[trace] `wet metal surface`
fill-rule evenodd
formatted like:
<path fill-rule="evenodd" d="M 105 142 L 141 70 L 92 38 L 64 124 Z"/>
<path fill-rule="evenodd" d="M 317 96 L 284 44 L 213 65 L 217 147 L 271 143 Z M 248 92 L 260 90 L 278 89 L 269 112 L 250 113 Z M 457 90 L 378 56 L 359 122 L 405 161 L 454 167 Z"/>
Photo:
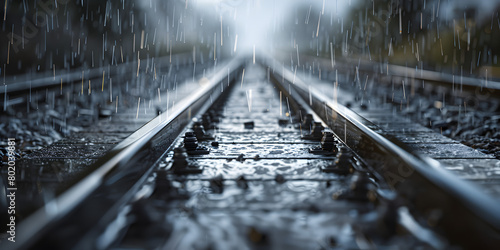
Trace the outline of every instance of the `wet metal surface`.
<path fill-rule="evenodd" d="M 353 110 L 360 115 L 383 129 L 383 133 L 394 137 L 419 153 L 436 159 L 443 164 L 444 168 L 456 175 L 477 185 L 489 195 L 496 198 L 500 197 L 500 182 L 493 175 L 498 172 L 498 166 L 500 162 L 492 155 L 485 154 L 438 133 L 406 118 L 391 105 L 380 103 L 376 98 L 372 98 L 370 106 L 366 110 L 354 105 Z M 355 103 L 355 97 L 346 89 L 339 88 L 337 97 L 338 103 Z M 328 91 L 331 87 L 331 83 L 314 80 L 314 86 L 324 92 Z"/>
<path fill-rule="evenodd" d="M 95 243 L 85 242 L 81 245 L 115 249 L 134 248 L 199 249 L 251 249 L 380 248 L 427 248 L 431 246 L 444 246 L 438 236 L 421 228 L 409 230 L 408 222 L 403 222 L 398 215 L 404 207 L 395 205 L 393 190 L 385 189 L 387 185 L 365 173 L 362 163 L 358 159 L 350 158 L 346 162 L 334 152 L 328 153 L 322 152 L 321 142 L 302 139 L 302 135 L 310 133 L 310 128 L 303 128 L 299 123 L 304 114 L 293 109 L 289 100 L 266 80 L 265 69 L 247 65 L 246 74 L 252 76 L 233 87 L 227 100 L 223 103 L 216 103 L 212 118 L 214 123 L 204 129 L 214 140 L 200 141 L 186 153 L 188 142 L 194 135 L 183 134 L 174 141 L 174 146 L 183 147 L 183 151 L 168 152 L 154 172 L 119 212 L 115 221 L 107 226 L 104 233 L 97 235 Z M 94 155 L 106 150 L 105 145 L 112 147 L 123 135 L 120 130 L 132 129 L 148 118 L 141 118 L 136 121 L 128 120 L 131 115 L 121 117 L 101 121 L 98 127 L 91 129 L 105 135 L 110 144 L 99 144 L 98 135 L 81 133 L 82 137 L 55 144 L 60 149 L 54 151 L 54 158 L 68 157 L 73 154 L 81 158 L 92 158 L 93 154 L 78 151 L 81 146 L 92 147 Z M 372 117 L 384 117 L 376 124 L 397 135 L 404 130 L 410 144 L 419 145 L 430 154 L 442 145 L 454 145 L 454 143 L 430 134 L 426 129 L 411 126 L 406 120 L 394 119 L 393 130 L 389 118 L 378 115 Z M 323 170 L 335 164 L 339 167 L 347 167 L 347 171 L 341 174 L 327 173 Z M 185 161 L 191 170 L 184 172 L 175 172 L 174 167 Z M 415 135 L 428 133 L 431 143 L 421 144 Z M 429 233 L 423 242 L 420 237 L 422 232 Z M 156 138 L 172 142 L 170 134 L 167 138 Z M 108 194 L 117 195 L 118 191 L 111 190 Z M 57 176 L 65 176 L 64 172 L 60 170 Z M 73 153 L 64 156 L 63 150 Z M 43 202 L 46 197 L 35 197 Z M 406 218 L 412 221 L 413 217 L 408 214 Z M 446 154 L 452 154 L 454 149 L 450 149 Z M 478 183 L 486 180 L 475 178 Z M 150 163 L 134 162 L 143 165 Z M 53 168 L 58 164 L 49 164 Z M 475 173 L 476 177 L 484 173 Z M 39 155 L 33 154 L 35 160 Z"/>
<path fill-rule="evenodd" d="M 18 207 L 16 212 L 20 223 L 34 212 L 54 199 L 72 185 L 76 179 L 88 172 L 88 168 L 97 160 L 138 129 L 157 115 L 157 107 L 176 108 L 172 104 L 190 94 L 193 87 L 196 83 L 187 82 L 176 86 L 175 94 L 170 94 L 166 91 L 162 92 L 161 102 L 155 98 L 140 106 L 139 111 L 135 108 L 125 110 L 121 107 L 116 109 L 112 108 L 109 117 L 102 117 L 98 120 L 93 121 L 95 114 L 89 115 L 82 114 L 75 119 L 82 120 L 82 125 L 88 117 L 92 123 L 85 125 L 83 130 L 75 133 L 39 150 L 34 151 L 16 162 L 18 191 L 17 190 Z M 4 171 L 1 175 L 6 178 L 8 172 Z M 179 74 L 178 80 L 183 81 Z"/>
<path fill-rule="evenodd" d="M 40 205 L 45 205 L 27 218 L 21 221 L 19 228 L 20 234 L 19 241 L 28 245 L 33 244 L 50 245 L 60 249 L 75 248 L 79 249 L 102 248 L 102 241 L 95 241 L 101 234 L 109 221 L 109 214 L 117 213 L 123 215 L 128 209 L 121 210 L 120 204 L 127 202 L 134 195 L 141 195 L 147 188 L 140 191 L 136 194 L 137 190 L 151 172 L 158 159 L 171 146 L 175 139 L 192 119 L 192 113 L 196 113 L 209 107 L 212 99 L 217 99 L 220 94 L 222 85 L 218 84 L 221 80 L 232 81 L 236 74 L 229 76 L 229 68 L 234 71 L 240 71 L 241 61 L 237 58 L 228 63 L 224 63 L 209 76 L 208 84 L 201 85 L 196 82 L 187 82 L 183 84 L 183 88 L 175 89 L 175 98 L 166 93 L 162 98 L 158 97 L 158 102 L 145 102 L 152 104 L 143 108 L 141 104 L 136 111 L 136 115 L 143 111 L 147 114 L 162 113 L 144 125 L 145 118 L 138 114 L 135 119 L 130 116 L 114 119 L 107 117 L 84 132 L 91 134 L 96 131 L 102 131 L 91 136 L 85 135 L 86 138 L 77 138 L 73 141 L 66 141 L 59 146 L 74 149 L 84 145 L 97 146 L 107 143 L 97 140 L 96 136 L 109 132 L 113 142 L 108 144 L 112 148 L 90 166 L 79 166 L 84 168 L 84 173 L 79 174 L 75 171 L 74 181 L 70 187 L 62 190 L 60 196 L 42 197 Z M 114 143 L 118 134 L 126 133 L 133 126 L 141 128 L 118 143 Z M 43 152 L 36 152 L 35 156 L 40 156 L 42 160 L 49 161 L 54 155 L 49 148 Z M 90 152 L 76 152 L 85 158 L 85 154 L 100 153 L 88 150 Z M 46 228 L 57 223 L 57 227 L 51 226 L 50 234 Z M 68 235 L 61 241 L 61 235 Z M 182 98 L 177 104 L 176 98 Z M 156 105 L 160 105 L 159 112 Z M 106 131 L 102 132 L 104 126 Z M 104 232 L 106 238 L 108 233 Z M 184 92 L 184 96 L 179 95 Z"/>
<path fill-rule="evenodd" d="M 496 159 L 470 159 L 466 160 L 460 159 L 440 159 L 439 162 L 445 164 L 445 168 L 450 171 L 462 178 L 470 181 L 481 187 L 487 193 L 496 199 L 500 201 L 500 161 Z"/>
<path fill-rule="evenodd" d="M 52 199 L 66 187 L 74 178 L 78 174 L 85 170 L 86 167 L 95 162 L 95 159 L 84 158 L 82 159 L 55 158 L 35 158 L 31 159 L 23 159 L 15 163 L 20 177 L 17 182 L 17 190 L 19 206 L 16 212 L 19 218 L 23 219 L 40 207 Z"/>
<path fill-rule="evenodd" d="M 177 175 L 167 171 L 174 161 L 172 151 L 161 163 L 152 182 L 156 182 L 157 188 L 145 203 L 160 214 L 166 213 L 165 219 L 155 220 L 156 225 L 164 225 L 166 233 L 157 237 L 163 248 L 171 249 L 203 249 L 207 248 L 224 249 L 293 249 L 383 247 L 396 246 L 406 248 L 426 245 L 409 234 L 402 232 L 387 237 L 385 229 L 380 228 L 380 207 L 368 201 L 352 201 L 335 198 L 335 194 L 349 189 L 353 175 L 340 175 L 322 172 L 320 168 L 333 164 L 336 158 L 335 154 L 320 155 L 309 153 L 311 148 L 320 146 L 320 142 L 301 139 L 301 135 L 311 132 L 301 128 L 293 110 L 289 110 L 286 99 L 280 100 L 279 94 L 265 78 L 265 70 L 258 67 L 248 67 L 246 73 L 254 79 L 233 88 L 231 94 L 219 111 L 220 115 L 215 129 L 207 130 L 218 143 L 215 147 L 210 141 L 198 142 L 209 150 L 210 154 L 189 156 L 190 164 L 203 167 L 202 174 Z M 125 239 L 113 247 L 117 248 L 142 246 L 147 242 L 134 233 L 142 226 L 133 224 L 127 231 Z M 167 195 L 158 190 L 169 182 Z M 289 120 L 291 116 L 295 122 L 286 124 L 282 120 Z M 175 145 L 183 147 L 182 136 Z M 244 125 L 253 121 L 253 127 Z M 254 93 L 250 100 L 249 93 Z M 135 216 L 133 212 L 128 217 Z"/>
<path fill-rule="evenodd" d="M 382 128 L 362 116 L 371 111 L 370 100 L 359 105 L 359 96 L 355 97 L 356 105 L 348 102 L 343 106 L 336 96 L 344 96 L 344 92 L 333 91 L 333 100 L 328 91 L 331 82 L 326 82 L 321 90 L 311 87 L 319 85 L 316 80 L 304 82 L 300 77 L 296 78 L 294 72 L 287 69 L 283 69 L 273 76 L 275 81 L 281 83 L 282 89 L 292 88 L 291 95 L 296 99 L 309 100 L 309 105 L 339 137 L 370 166 L 374 172 L 378 174 L 392 187 L 397 190 L 398 196 L 406 197 L 416 210 L 427 211 L 438 208 L 442 210 L 443 216 L 440 222 L 446 237 L 469 247 L 481 245 L 491 246 L 495 244 L 488 235 L 500 233 L 500 217 L 496 209 L 498 202 L 472 184 L 462 180 L 444 170 L 444 166 L 417 152 L 390 136 L 387 132 L 431 132 L 431 130 L 410 122 L 402 123 L 396 119 L 394 128 L 389 127 L 389 122 Z M 456 231 L 456 218 L 462 218 L 463 222 L 468 224 L 470 230 L 466 233 L 461 231 Z M 386 112 L 388 117 L 396 115 L 390 107 Z M 277 63 L 270 58 L 268 65 Z M 455 204 L 452 210 L 449 204 Z M 493 229 L 488 234 L 489 228 Z"/>

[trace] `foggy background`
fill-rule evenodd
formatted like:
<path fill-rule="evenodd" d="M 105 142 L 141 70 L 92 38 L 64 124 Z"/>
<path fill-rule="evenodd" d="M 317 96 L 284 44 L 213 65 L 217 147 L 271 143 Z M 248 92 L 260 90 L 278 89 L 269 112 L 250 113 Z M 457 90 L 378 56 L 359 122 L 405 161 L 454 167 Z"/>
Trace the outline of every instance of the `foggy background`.
<path fill-rule="evenodd" d="M 258 0 L 176 0 L 166 1 L 156 0 L 134 1 L 114 0 L 100 1 L 78 0 L 24 0 L 20 1 L 6 0 L 2 19 L 0 55 L 1 61 L 1 73 L 3 77 L 26 73 L 49 72 L 56 74 L 82 68 L 107 67 L 127 62 L 182 53 L 190 53 L 190 59 L 202 63 L 229 58 L 239 53 L 253 53 L 254 46 L 258 53 L 278 56 L 300 66 L 300 54 L 339 60 L 350 59 L 389 63 L 465 75 L 499 77 L 498 56 L 500 48 L 500 20 L 498 16 L 499 1 L 474 1 L 422 0 L 418 1 L 326 0 L 295 1 L 287 0 L 262 1 Z"/>

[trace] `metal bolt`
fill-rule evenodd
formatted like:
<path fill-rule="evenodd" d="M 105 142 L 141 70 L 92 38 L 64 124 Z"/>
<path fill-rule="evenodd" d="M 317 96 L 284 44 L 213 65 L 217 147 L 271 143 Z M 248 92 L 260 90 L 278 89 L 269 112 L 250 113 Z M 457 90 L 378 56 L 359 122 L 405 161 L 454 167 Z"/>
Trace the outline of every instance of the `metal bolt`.
<path fill-rule="evenodd" d="M 172 170 L 174 170 L 174 171 L 186 168 L 188 166 L 186 149 L 181 147 L 178 147 L 174 149 L 173 161 Z"/>
<path fill-rule="evenodd" d="M 321 123 L 322 122 L 314 122 L 313 125 L 312 130 L 313 130 L 311 134 L 312 136 L 316 137 L 320 137 L 322 136 L 322 132 L 324 128 Z"/>
<path fill-rule="evenodd" d="M 245 161 L 244 154 L 240 154 L 237 158 L 236 160 L 241 162 Z"/>
<path fill-rule="evenodd" d="M 253 121 L 249 121 L 251 122 L 245 122 L 244 124 L 244 128 L 247 129 L 253 129 L 255 125 Z"/>
<path fill-rule="evenodd" d="M 324 151 L 332 151 L 335 145 L 334 137 L 332 132 L 324 132 L 321 141 L 321 146 Z"/>
<path fill-rule="evenodd" d="M 184 142 L 184 146 L 187 151 L 194 151 L 197 149 L 198 145 L 198 141 L 194 133 L 195 132 L 186 132 L 185 135 Z"/>
<path fill-rule="evenodd" d="M 280 174 L 277 174 L 275 177 L 275 181 L 280 184 L 284 183 L 285 181 L 286 183 L 286 180 L 284 176 Z"/>
<path fill-rule="evenodd" d="M 195 122 L 193 125 L 194 134 L 198 140 L 203 140 L 205 135 L 205 132 L 204 127 L 201 122 Z"/>
<path fill-rule="evenodd" d="M 344 147 L 340 147 L 340 149 L 337 155 L 336 165 L 348 166 L 352 165 L 352 161 L 351 160 L 353 156 L 351 151 L 346 147 L 342 146 Z"/>

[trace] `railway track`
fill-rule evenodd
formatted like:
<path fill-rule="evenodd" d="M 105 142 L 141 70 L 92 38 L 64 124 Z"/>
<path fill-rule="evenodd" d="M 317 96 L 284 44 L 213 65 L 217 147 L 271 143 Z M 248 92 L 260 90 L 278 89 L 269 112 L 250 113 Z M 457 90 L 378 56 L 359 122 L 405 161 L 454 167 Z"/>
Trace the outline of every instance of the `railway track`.
<path fill-rule="evenodd" d="M 18 140 L 17 155 L 24 155 L 42 147 L 50 145 L 64 137 L 71 137 L 72 139 L 60 141 L 69 144 L 82 144 L 84 138 L 75 138 L 74 131 L 80 136 L 86 131 L 101 127 L 103 121 L 125 120 L 141 125 L 153 118 L 156 113 L 165 111 L 182 97 L 186 84 L 193 84 L 196 75 L 204 76 L 217 66 L 217 61 L 210 61 L 203 63 L 203 56 L 199 56 L 200 60 L 194 57 L 193 53 L 179 54 L 165 57 L 144 59 L 137 62 L 131 62 L 105 67 L 86 69 L 77 69 L 67 73 L 61 70 L 51 77 L 43 73 L 31 75 L 31 81 L 29 74 L 7 78 L 7 83 L 2 89 L 0 105 L 4 112 L 1 117 L 4 122 L 0 126 L 0 136 L 7 138 L 7 134 L 16 135 Z M 122 134 L 135 131 L 137 127 L 124 126 L 127 128 L 115 132 Z M 109 144 L 106 140 L 93 140 L 93 142 Z M 127 120 L 127 116 L 134 117 L 134 121 Z M 123 123 L 118 125 L 124 128 Z"/>
<path fill-rule="evenodd" d="M 66 191 L 21 222 L 15 247 L 30 248 L 42 247 L 87 249 L 162 248 L 172 249 L 201 248 L 292 248 L 299 249 L 322 248 L 375 248 L 396 246 L 402 248 L 428 247 L 432 248 L 465 247 L 495 248 L 500 241 L 500 215 L 497 210 L 498 203 L 473 186 L 442 170 L 439 163 L 421 155 L 389 136 L 379 127 L 341 105 L 332 101 L 319 91 L 310 88 L 292 72 L 267 59 L 255 63 L 245 58 L 237 58 L 210 77 L 201 88 L 177 105 L 175 109 L 156 117 L 95 162 L 87 172 Z"/>
<path fill-rule="evenodd" d="M 165 78 L 174 78 L 180 67 L 185 67 L 188 65 L 194 68 L 190 73 L 193 77 L 200 74 L 206 69 L 203 65 L 196 67 L 196 59 L 192 53 L 179 53 L 168 56 L 157 58 L 146 58 L 120 64 L 101 67 L 84 68 L 73 70 L 54 70 L 48 73 L 47 72 L 32 74 L 27 74 L 16 76 L 12 76 L 3 80 L 4 84 L 0 91 L 0 95 L 2 99 L 1 105 L 4 112 L 8 108 L 22 105 L 26 105 L 28 113 L 32 104 L 38 110 L 38 103 L 45 102 L 52 106 L 56 105 L 55 99 L 60 98 L 67 98 L 80 99 L 91 96 L 93 93 L 94 98 L 100 95 L 104 100 L 108 95 L 112 100 L 117 92 L 117 85 L 126 85 L 127 92 L 120 93 L 120 97 L 130 95 L 129 89 L 137 88 L 143 91 L 145 90 L 138 85 L 152 87 L 148 84 L 141 84 L 145 81 L 149 82 L 153 79 L 160 81 L 162 86 Z M 115 89 L 113 89 L 113 78 L 115 82 Z M 121 83 L 125 79 L 127 83 Z M 78 95 L 77 98 L 73 95 Z"/>
<path fill-rule="evenodd" d="M 419 89 L 423 82 L 431 83 L 430 86 L 453 89 L 456 95 L 463 94 L 473 93 L 478 90 L 497 95 L 500 88 L 500 83 L 497 79 L 493 78 L 486 72 L 479 77 L 475 77 L 467 75 L 463 71 L 453 74 L 443 72 L 427 70 L 418 67 L 414 68 L 386 63 L 376 63 L 363 59 L 357 59 L 343 58 L 338 60 L 309 56 L 311 55 L 302 55 L 303 59 L 307 62 L 315 62 L 315 66 L 324 70 L 323 74 L 327 75 L 336 69 L 340 69 L 343 71 L 350 70 L 354 73 L 362 73 L 379 76 L 381 82 L 400 82 L 404 79 L 409 85 L 416 81 L 416 88 Z"/>
<path fill-rule="evenodd" d="M 48 72 L 12 76 L 3 79 L 4 87 L 0 89 L 0 94 L 19 93 L 17 92 L 25 93 L 32 89 L 43 89 L 53 87 L 60 87 L 62 79 L 64 85 L 74 82 L 77 83 L 82 80 L 82 71 L 84 79 L 101 79 L 104 71 L 104 76 L 106 79 L 128 73 L 136 73 L 137 69 L 141 67 L 140 62 L 136 61 L 132 61 L 114 65 L 109 65 L 105 67 L 101 67 L 86 69 L 82 67 L 82 69 L 65 70 L 61 73 L 59 69 Z M 158 70 L 166 65 L 178 67 L 193 63 L 193 62 L 191 53 L 178 53 L 173 55 L 157 58 L 151 57 L 153 58 L 142 59 L 143 67 L 153 71 L 158 67 Z"/>
<path fill-rule="evenodd" d="M 339 60 L 303 55 L 304 62 L 301 67 L 291 70 L 306 73 L 319 79 L 326 79 L 336 82 L 351 82 L 358 90 L 357 100 L 378 96 L 396 105 L 411 106 L 413 101 L 422 97 L 438 101 L 442 107 L 449 106 L 456 106 L 462 109 L 466 108 L 487 114 L 498 113 L 500 103 L 499 98 L 500 82 L 486 72 L 478 76 L 473 76 L 461 71 L 452 74 L 438 71 L 424 70 L 422 65 L 414 68 L 386 63 L 377 63 L 363 59 L 343 58 Z M 373 88 L 374 84 L 378 88 Z"/>
<path fill-rule="evenodd" d="M 361 116 L 366 118 L 384 130 L 388 136 L 395 137 L 416 151 L 426 155 L 440 162 L 442 166 L 464 179 L 480 186 L 483 191 L 498 199 L 500 195 L 500 184 L 498 180 L 499 150 L 495 147 L 499 137 L 493 132 L 498 128 L 497 118 L 500 100 L 498 96 L 499 83 L 483 76 L 475 78 L 386 64 L 376 64 L 361 60 L 345 59 L 347 63 L 338 62 L 332 70 L 330 59 L 315 59 L 306 56 L 305 58 L 314 61 L 315 65 L 321 65 L 323 72 L 314 72 L 325 78 L 294 72 L 299 78 L 307 79 L 307 84 L 327 94 L 330 100 L 344 104 Z M 336 89 L 337 97 L 333 100 L 332 89 Z M 385 70 L 379 70 L 382 65 Z"/>

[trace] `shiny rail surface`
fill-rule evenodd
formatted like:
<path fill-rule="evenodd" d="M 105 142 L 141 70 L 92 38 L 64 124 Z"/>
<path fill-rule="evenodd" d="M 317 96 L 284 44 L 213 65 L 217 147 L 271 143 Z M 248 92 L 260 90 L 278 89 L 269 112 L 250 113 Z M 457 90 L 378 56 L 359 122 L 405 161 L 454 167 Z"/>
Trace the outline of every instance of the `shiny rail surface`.
<path fill-rule="evenodd" d="M 18 238 L 22 248 L 44 247 L 90 249 L 120 249 L 133 247 L 154 248 L 213 248 L 262 247 L 295 249 L 339 247 L 382 248 L 395 245 L 404 248 L 424 247 L 441 248 L 457 246 L 490 248 L 500 243 L 500 214 L 497 210 L 498 204 L 469 184 L 442 170 L 437 162 L 414 152 L 376 126 L 340 104 L 331 102 L 324 94 L 314 89 L 276 61 L 266 58 L 256 63 L 237 57 L 207 79 L 200 81 L 201 88 L 177 105 L 171 112 L 160 115 L 142 127 L 97 161 L 75 185 L 21 223 Z M 207 128 L 206 140 L 200 140 L 193 150 L 191 129 L 197 121 L 207 121 L 205 116 L 213 116 Z M 406 229 L 401 232 L 396 229 L 400 226 Z"/>
<path fill-rule="evenodd" d="M 88 209 L 101 211 L 104 218 L 109 210 L 117 209 L 121 205 L 120 201 L 126 200 L 133 194 L 150 171 L 154 162 L 147 162 L 158 158 L 170 145 L 179 132 L 191 119 L 193 114 L 207 108 L 210 98 L 217 98 L 222 92 L 223 85 L 237 75 L 232 73 L 236 71 L 241 67 L 241 58 L 235 58 L 203 82 L 201 86 L 193 94 L 176 105 L 175 109 L 161 114 L 143 126 L 137 131 L 128 137 L 91 166 L 86 175 L 69 189 L 25 220 L 19 226 L 19 244 L 24 247 L 30 246 L 44 234 L 46 229 L 52 229 L 60 232 L 64 228 L 55 228 L 54 224 L 71 216 L 75 209 L 83 210 Z M 82 225 L 92 227 L 96 221 L 80 221 Z M 109 199 L 103 199 L 106 193 L 121 194 L 117 197 L 111 195 Z M 146 162 L 140 162 L 144 155 L 148 155 Z M 54 237 L 61 237 L 61 234 L 50 234 Z M 77 221 L 75 217 L 68 220 Z M 82 232 L 85 227 L 81 227 Z"/>
<path fill-rule="evenodd" d="M 452 87 L 469 91 L 477 89 L 483 90 L 488 90 L 493 93 L 500 90 L 500 83 L 497 79 L 493 79 L 484 75 L 476 78 L 477 77 L 464 76 L 459 73 L 455 75 L 443 72 L 408 67 L 386 63 L 380 63 L 371 61 L 364 59 L 354 59 L 344 58 L 340 60 L 336 60 L 332 66 L 332 59 L 316 57 L 308 55 L 300 55 L 304 59 L 310 62 L 316 61 L 320 66 L 320 68 L 327 72 L 336 69 L 346 70 L 350 69 L 356 71 L 378 74 L 381 77 L 387 77 L 419 80 L 450 88 Z"/>
<path fill-rule="evenodd" d="M 421 242 L 413 233 L 394 234 L 394 223 L 385 224 L 376 231 L 378 221 L 394 216 L 391 211 L 386 216 L 377 209 L 393 211 L 389 199 L 376 196 L 374 184 L 361 159 L 352 157 L 350 153 L 328 130 L 323 128 L 318 117 L 298 100 L 287 97 L 266 75 L 266 68 L 248 61 L 245 67 L 245 76 L 228 90 L 228 96 L 217 101 L 201 119 L 205 123 L 205 115 L 214 118 L 198 141 L 199 149 L 193 151 L 191 128 L 196 132 L 196 123 L 188 125 L 184 135 L 176 139 L 175 146 L 160 163 L 146 190 L 151 190 L 139 201 L 130 203 L 131 211 L 124 216 L 125 220 L 139 217 L 145 223 L 131 222 L 120 234 L 111 226 L 107 229 L 115 235 L 127 235 L 122 238 L 107 241 L 112 249 L 132 248 L 137 247 L 174 249 L 211 248 L 221 249 L 242 248 L 301 249 L 337 246 L 346 248 L 361 247 L 381 247 L 395 245 L 409 248 L 428 244 L 438 246 L 443 243 L 432 232 L 428 243 Z M 153 220 L 140 210 L 144 209 L 162 215 Z M 159 232 L 144 239 L 139 232 Z M 343 228 L 351 228 L 352 234 L 343 232 Z M 391 243 L 384 241 L 384 237 L 392 237 Z M 182 149 L 188 150 L 185 159 L 182 155 Z M 102 234 L 98 242 L 106 241 Z M 309 127 L 313 121 L 314 130 Z M 182 162 L 187 159 L 187 166 Z"/>
<path fill-rule="evenodd" d="M 82 76 L 86 81 L 90 79 L 108 78 L 111 76 L 126 74 L 134 75 L 138 65 L 138 61 L 134 61 L 130 62 L 125 62 L 114 66 L 110 66 L 87 69 L 74 69 L 70 72 L 60 73 L 61 68 L 56 72 L 54 69 L 54 74 L 41 73 L 37 74 L 28 74 L 6 78 L 4 82 L 4 86 L 0 89 L 0 94 L 5 95 L 6 89 L 8 95 L 12 93 L 20 93 L 32 90 L 54 87 L 65 87 L 69 84 L 77 83 L 82 80 Z M 191 53 L 179 53 L 168 56 L 152 59 L 152 62 L 156 64 L 168 64 L 185 65 L 188 60 L 190 59 Z"/>
<path fill-rule="evenodd" d="M 443 170 L 439 163 L 427 157 L 415 153 L 392 136 L 387 134 L 377 126 L 338 103 L 333 102 L 322 93 L 316 90 L 300 79 L 292 72 L 272 59 L 268 59 L 263 62 L 270 68 L 274 74 L 274 80 L 292 97 L 296 99 L 302 98 L 323 120 L 334 133 L 363 159 L 378 178 L 383 179 L 393 189 L 397 190 L 398 196 L 422 215 L 438 209 L 443 213 L 438 226 L 444 227 L 446 237 L 469 247 L 475 247 L 480 246 L 489 247 L 500 242 L 500 220 L 499 203 L 483 193 L 476 187 Z M 458 219 L 468 230 L 457 230 L 457 223 Z"/>

